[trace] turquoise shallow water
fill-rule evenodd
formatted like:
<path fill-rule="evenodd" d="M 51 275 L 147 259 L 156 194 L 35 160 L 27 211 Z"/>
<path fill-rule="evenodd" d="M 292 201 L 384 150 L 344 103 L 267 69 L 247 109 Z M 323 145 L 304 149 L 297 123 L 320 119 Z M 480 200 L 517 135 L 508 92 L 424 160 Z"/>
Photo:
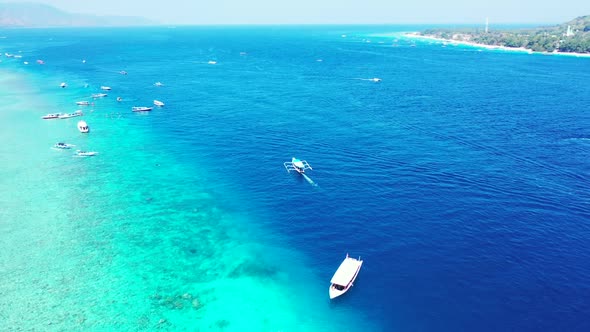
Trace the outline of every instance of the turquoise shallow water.
<path fill-rule="evenodd" d="M 448 330 L 587 330 L 588 267 L 589 169 L 588 113 L 581 111 L 590 101 L 588 60 L 495 52 L 415 41 L 380 33 L 417 27 L 186 27 L 182 28 L 3 30 L 0 51 L 21 54 L 23 59 L 0 57 L 3 105 L 0 109 L 0 151 L 0 281 L 0 319 L 12 329 L 33 330 L 341 331 Z M 346 253 L 365 259 L 359 278 L 350 292 L 336 302 L 327 300 L 328 281 Z M 86 100 L 103 85 L 112 86 L 109 96 L 82 110 L 92 132 L 84 136 L 74 128 L 78 119 L 44 121 L 39 118 L 49 112 L 77 110 L 75 101 Z M 304 178 L 285 172 L 282 163 L 294 156 L 308 160 L 314 168 L 308 175 L 318 186 L 311 186 Z M 50 149 L 58 140 L 101 153 L 93 158 L 74 158 L 71 152 Z M 132 114 L 131 106 L 150 105 L 155 98 L 167 105 L 148 114 Z"/>
<path fill-rule="evenodd" d="M 326 293 L 325 283 L 308 282 L 318 277 L 305 268 L 305 257 L 267 238 L 266 231 L 253 226 L 247 215 L 223 209 L 217 201 L 231 201 L 229 191 L 216 200 L 216 183 L 211 184 L 197 169 L 183 167 L 154 137 L 130 125 L 125 118 L 118 118 L 95 107 L 83 117 L 91 126 L 91 134 L 84 136 L 75 130 L 77 119 L 44 121 L 39 119 L 48 105 L 64 103 L 63 96 L 45 95 L 30 87 L 35 78 L 3 71 L 3 84 L 13 87 L 2 98 L 15 101 L 2 110 L 3 123 L 10 123 L 2 133 L 6 142 L 12 142 L 3 149 L 2 188 L 2 230 L 4 235 L 2 255 L 2 318 L 7 326 L 51 330 L 101 329 L 144 330 L 159 328 L 174 330 L 312 330 L 340 324 L 331 320 L 345 312 L 328 314 L 328 303 L 308 297 L 310 289 L 315 288 L 317 293 Z M 49 148 L 55 141 L 66 141 L 88 150 L 101 151 L 96 158 L 73 158 L 71 151 L 57 151 Z M 149 117 L 140 117 L 138 121 L 150 121 Z"/>

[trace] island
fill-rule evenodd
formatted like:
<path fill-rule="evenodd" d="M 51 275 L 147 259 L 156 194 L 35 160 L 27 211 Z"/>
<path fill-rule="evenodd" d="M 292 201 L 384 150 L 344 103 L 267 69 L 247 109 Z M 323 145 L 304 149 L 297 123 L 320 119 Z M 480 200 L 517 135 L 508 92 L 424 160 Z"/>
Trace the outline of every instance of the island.
<path fill-rule="evenodd" d="M 417 37 L 435 39 L 447 42 L 459 43 L 482 46 L 525 50 L 531 52 L 558 53 L 566 53 L 590 55 L 590 15 L 578 17 L 565 23 L 555 26 L 520 29 L 494 29 L 489 27 L 487 23 L 484 27 L 472 28 L 467 27 L 456 29 L 430 29 L 408 35 L 412 37 Z"/>

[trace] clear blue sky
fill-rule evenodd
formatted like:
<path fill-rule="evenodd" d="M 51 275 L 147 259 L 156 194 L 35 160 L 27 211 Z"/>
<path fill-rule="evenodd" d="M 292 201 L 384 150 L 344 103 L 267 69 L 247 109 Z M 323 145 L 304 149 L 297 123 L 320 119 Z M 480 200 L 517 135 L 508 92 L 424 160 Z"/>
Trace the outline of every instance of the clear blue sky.
<path fill-rule="evenodd" d="M 6 2 L 36 2 L 48 4 L 69 12 L 102 15 L 140 16 L 168 24 L 302 24 L 375 23 L 481 23 L 489 16 L 490 23 L 561 23 L 581 15 L 590 15 L 590 0 L 568 0 L 564 1 L 546 0 L 409 0 L 405 1 L 385 0 L 214 0 L 92 0 L 7 0 Z"/>

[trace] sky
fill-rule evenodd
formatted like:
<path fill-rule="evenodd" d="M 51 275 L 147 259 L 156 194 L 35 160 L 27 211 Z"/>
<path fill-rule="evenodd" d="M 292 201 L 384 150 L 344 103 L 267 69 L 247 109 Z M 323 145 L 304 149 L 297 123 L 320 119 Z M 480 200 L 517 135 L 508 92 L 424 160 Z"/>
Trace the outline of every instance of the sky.
<path fill-rule="evenodd" d="M 569 0 L 564 2 L 552 0 L 421 0 L 310 0 L 249 0 L 245 1 L 233 0 L 105 0 L 95 1 L 73 0 L 10 0 L 2 2 L 35 2 L 48 4 L 68 12 L 75 13 L 101 15 L 139 16 L 165 24 L 349 24 L 396 24 L 483 23 L 488 16 L 491 25 L 512 23 L 535 24 L 558 24 L 583 15 L 590 15 L 590 0 Z"/>

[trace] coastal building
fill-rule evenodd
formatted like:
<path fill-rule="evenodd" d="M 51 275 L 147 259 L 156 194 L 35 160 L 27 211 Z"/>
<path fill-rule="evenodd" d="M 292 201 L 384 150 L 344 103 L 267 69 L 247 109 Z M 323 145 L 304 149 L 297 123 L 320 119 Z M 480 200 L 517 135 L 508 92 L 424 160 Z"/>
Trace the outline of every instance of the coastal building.
<path fill-rule="evenodd" d="M 568 37 L 574 36 L 574 32 L 572 30 L 570 25 L 568 25 L 567 30 L 565 36 Z"/>

